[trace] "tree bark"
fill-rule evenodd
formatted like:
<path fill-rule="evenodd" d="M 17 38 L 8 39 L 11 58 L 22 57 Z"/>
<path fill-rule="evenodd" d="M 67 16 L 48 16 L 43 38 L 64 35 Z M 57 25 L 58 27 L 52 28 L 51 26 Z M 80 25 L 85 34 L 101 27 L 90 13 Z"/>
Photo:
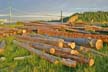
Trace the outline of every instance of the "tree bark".
<path fill-rule="evenodd" d="M 40 43 L 31 43 L 30 45 L 35 48 L 38 49 L 42 50 L 49 53 L 53 54 L 57 51 L 61 53 L 63 52 L 64 53 L 71 54 L 75 55 L 73 54 L 77 55 L 78 53 L 76 51 L 69 48 L 61 48 L 54 46 L 49 45 Z"/>
<path fill-rule="evenodd" d="M 101 39 L 97 39 L 85 38 L 67 38 L 63 37 L 64 41 L 69 42 L 74 42 L 78 45 L 91 48 L 96 48 L 97 50 L 103 48 L 103 41 Z"/>
<path fill-rule="evenodd" d="M 55 38 L 56 39 L 51 38 L 47 39 L 49 38 L 45 39 L 47 38 L 34 37 L 26 36 L 18 36 L 15 38 L 19 38 L 25 40 L 23 39 L 28 40 L 34 42 L 43 43 L 48 44 L 62 48 L 63 47 L 63 43 L 65 41 L 61 39 L 57 39 Z"/>
<path fill-rule="evenodd" d="M 66 48 L 70 48 L 74 49 L 76 44 L 74 43 L 76 42 L 69 42 L 63 41 L 63 47 Z M 61 38 L 57 38 L 45 35 L 36 34 L 34 35 L 29 35 L 32 37 L 37 37 L 50 39 L 52 40 L 52 39 L 56 40 L 54 39 L 63 39 Z"/>
<path fill-rule="evenodd" d="M 44 44 L 42 48 L 42 45 L 39 45 L 39 44 L 32 44 L 32 45 L 34 48 L 37 48 L 40 49 L 41 48 L 41 50 L 44 50 L 45 52 L 53 54 L 53 55 L 60 56 L 60 57 L 64 57 L 64 58 L 71 58 L 71 59 L 77 60 L 78 62 L 81 62 L 81 63 L 88 63 L 89 64 L 89 66 L 92 66 L 94 64 L 94 60 L 93 59 L 85 58 L 84 56 L 81 56 L 81 55 L 80 56 L 78 52 L 76 52 L 75 50 L 72 50 L 68 48 L 56 48 L 56 47 L 50 47 L 50 45 L 46 45 Z M 47 49 L 48 47 L 49 49 Z M 45 47 L 46 47 L 46 50 Z M 48 50 L 50 50 L 48 51 Z M 53 51 L 51 52 L 51 51 Z M 39 45 L 39 46 L 38 45 Z M 45 46 L 44 46 L 45 45 Z M 41 46 L 41 47 L 40 46 Z M 40 48 L 39 47 L 40 47 Z M 72 55 L 73 54 L 73 55 Z"/>
<path fill-rule="evenodd" d="M 81 46 L 76 45 L 75 49 L 82 52 L 82 53 L 86 53 L 90 52 L 96 55 L 100 56 L 104 56 L 108 57 L 108 55 L 100 52 L 93 49 Z"/>
<path fill-rule="evenodd" d="M 19 41 L 13 41 L 14 43 L 30 51 L 31 52 L 32 52 L 39 56 L 39 57 L 44 59 L 52 63 L 56 64 L 60 62 L 64 65 L 72 67 L 76 67 L 76 64 L 77 62 L 73 60 L 70 60 L 70 62 L 67 61 L 67 59 L 64 59 L 51 55 L 48 54 L 39 50 L 35 49 L 31 47 L 27 44 L 18 42 Z"/>
<path fill-rule="evenodd" d="M 26 36 L 16 36 L 16 39 L 20 39 L 34 42 L 43 43 L 48 44 L 62 48 L 62 47 L 65 48 L 73 48 L 71 49 L 75 48 L 75 42 L 65 42 L 63 39 L 51 37 L 41 35 L 31 36 L 33 37 L 29 36 L 25 35 Z"/>

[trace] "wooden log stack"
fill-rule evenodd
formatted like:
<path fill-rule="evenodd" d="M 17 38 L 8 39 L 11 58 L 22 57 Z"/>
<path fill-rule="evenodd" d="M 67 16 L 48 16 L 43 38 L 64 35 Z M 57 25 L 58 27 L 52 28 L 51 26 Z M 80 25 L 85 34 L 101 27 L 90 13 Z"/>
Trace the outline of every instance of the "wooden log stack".
<path fill-rule="evenodd" d="M 50 62 L 55 64 L 62 63 L 64 65 L 71 67 L 76 67 L 76 65 L 82 63 L 82 64 L 86 64 L 90 66 L 93 66 L 95 61 L 94 60 L 93 58 L 89 57 L 88 57 L 84 54 L 91 53 L 103 56 L 108 56 L 108 55 L 107 55 L 95 50 L 103 49 L 103 42 L 108 42 L 108 35 L 92 34 L 83 29 L 82 31 L 80 30 L 72 29 L 65 25 L 55 25 L 39 23 L 26 23 L 24 27 L 14 28 L 0 28 L 1 32 L 0 33 L 2 36 L 10 36 L 14 35 L 16 40 L 13 41 L 13 42 L 21 47 L 26 49 L 31 52 L 32 52 L 41 58 L 46 60 Z M 2 41 L 0 44 L 0 54 L 3 50 L 4 52 L 5 42 L 5 41 Z M 35 35 L 30 35 L 27 33 L 31 33 L 33 31 L 39 33 Z M 72 31 L 73 32 L 65 31 L 68 30 Z"/>
<path fill-rule="evenodd" d="M 65 40 L 64 41 L 70 42 L 74 42 L 78 45 L 88 47 L 99 49 L 103 48 L 103 41 L 101 39 L 97 39 L 87 38 L 69 38 L 61 37 Z"/>
<path fill-rule="evenodd" d="M 41 51 L 37 49 L 35 49 L 28 44 L 26 43 L 22 43 L 17 41 L 13 41 L 14 43 L 30 51 L 31 52 L 35 53 L 37 55 L 41 58 L 46 60 L 52 63 L 57 64 L 60 62 L 61 63 L 64 65 L 71 67 L 76 67 L 77 63 L 76 61 L 69 59 L 62 58 L 51 55 L 47 53 Z"/>
<path fill-rule="evenodd" d="M 4 28 L 0 27 L 0 37 L 6 37 L 18 34 L 25 34 L 26 32 L 27 31 L 23 29 L 23 30 L 15 28 L 11 28 L 3 27 Z"/>
<path fill-rule="evenodd" d="M 63 58 L 73 60 L 78 62 L 79 63 L 89 64 L 87 65 L 92 66 L 94 63 L 94 59 L 90 58 L 88 58 L 79 52 L 82 51 L 83 53 L 87 53 L 90 52 L 98 54 L 102 56 L 105 54 L 103 54 L 88 47 L 89 48 L 85 47 L 76 45 L 76 42 L 75 44 L 75 48 L 73 49 L 70 48 L 72 47 L 68 48 L 70 47 L 65 48 L 67 47 L 62 47 L 62 48 L 58 46 L 57 45 L 49 43 L 50 42 L 52 41 L 52 42 L 53 43 L 53 41 L 59 41 L 57 40 L 60 38 L 51 37 L 37 34 L 35 35 L 31 35 L 25 36 L 27 35 L 20 36 L 16 36 L 16 40 L 20 41 L 24 43 L 29 43 L 26 45 L 30 44 L 28 45 L 33 48 L 49 54 L 52 55 Z M 59 39 L 63 39 L 63 43 L 64 41 L 67 42 L 71 42 L 72 40 L 71 39 L 67 40 L 62 38 Z M 89 41 L 90 40 L 86 41 L 88 45 L 86 46 L 89 46 Z M 49 42 L 47 43 L 43 40 L 47 40 Z M 38 40 L 39 37 L 41 40 Z M 95 40 L 94 44 L 96 42 Z M 49 41 L 48 40 L 49 38 Z"/>
<path fill-rule="evenodd" d="M 96 50 L 101 49 L 103 47 L 103 41 L 98 39 L 91 39 L 91 38 L 88 39 L 88 38 L 66 38 L 66 37 L 56 37 L 64 40 L 65 42 L 68 42 L 71 43 L 70 46 L 72 49 L 76 49 L 71 51 L 71 53 L 78 54 L 78 51 L 84 52 L 83 53 L 87 53 L 90 52 L 96 55 L 98 55 L 98 56 L 108 56 L 108 55 L 102 53 L 97 51 Z M 50 36 L 47 36 L 47 35 L 40 35 L 40 34 L 30 35 L 31 37 L 41 37 L 41 38 L 49 38 L 50 39 Z M 51 37 L 51 38 L 54 38 L 54 37 Z M 96 50 L 93 49 L 96 48 Z M 75 51 L 75 50 L 78 50 L 78 51 Z M 63 47 L 65 47 L 64 45 Z M 91 48 L 93 48 L 92 50 Z M 72 51 L 74 51 L 72 52 Z M 23 39 L 24 39 L 24 38 Z M 19 40 L 19 39 L 18 39 Z M 72 42 L 72 43 L 71 42 Z M 65 45 L 65 44 L 64 44 Z"/>
<path fill-rule="evenodd" d="M 38 29 L 38 31 L 36 31 L 40 34 L 45 34 L 51 36 L 62 36 L 72 38 L 87 38 L 100 39 L 104 42 L 107 42 L 108 44 L 108 35 L 104 35 L 94 34 L 87 34 L 79 33 L 71 32 L 73 33 L 68 32 L 58 31 L 46 29 Z"/>
<path fill-rule="evenodd" d="M 62 39 L 58 38 L 50 37 L 41 36 L 43 35 L 33 37 L 25 35 L 21 36 L 18 36 L 17 34 L 16 39 L 19 40 L 23 40 L 33 42 L 43 43 L 48 44 L 62 48 L 63 47 L 68 48 L 69 47 L 73 49 L 74 47 L 75 49 L 75 42 L 67 42 Z"/>

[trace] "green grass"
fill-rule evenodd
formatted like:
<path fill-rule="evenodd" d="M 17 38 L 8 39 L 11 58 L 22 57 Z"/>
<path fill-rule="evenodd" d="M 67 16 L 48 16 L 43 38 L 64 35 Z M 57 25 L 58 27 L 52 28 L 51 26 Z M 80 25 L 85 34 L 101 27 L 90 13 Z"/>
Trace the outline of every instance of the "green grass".
<path fill-rule="evenodd" d="M 0 24 L 0 27 L 7 27 L 12 28 L 24 26 L 23 24 L 19 24 L 15 23 L 17 24 Z"/>
<path fill-rule="evenodd" d="M 4 54 L 0 55 L 3 56 L 7 57 L 6 58 L 6 60 L 4 61 L 0 61 L 0 72 L 107 72 L 108 70 L 108 57 L 101 57 L 97 56 L 93 57 L 95 58 L 95 65 L 91 67 L 87 66 L 89 65 L 77 64 L 79 65 L 75 68 L 73 68 L 67 67 L 61 64 L 54 64 L 47 62 L 47 61 L 40 58 L 34 54 L 33 54 L 22 48 L 12 43 L 12 42 L 14 39 L 14 37 L 9 37 L 5 38 L 1 38 L 0 40 L 5 39 L 6 41 L 7 46 L 6 46 Z M 32 55 L 32 57 L 30 58 L 19 61 L 14 61 L 13 58 L 19 56 L 25 56 L 28 55 Z M 108 48 L 107 48 L 108 46 L 105 44 L 103 49 L 101 50 L 100 51 L 104 53 L 107 53 L 108 55 Z"/>

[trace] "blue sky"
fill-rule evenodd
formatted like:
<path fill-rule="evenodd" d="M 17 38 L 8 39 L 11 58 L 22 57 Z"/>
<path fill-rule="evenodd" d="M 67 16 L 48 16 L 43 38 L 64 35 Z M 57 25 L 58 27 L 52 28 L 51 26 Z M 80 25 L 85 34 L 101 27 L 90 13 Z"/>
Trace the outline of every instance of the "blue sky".
<path fill-rule="evenodd" d="M 60 12 L 58 11 L 63 10 L 65 12 L 70 12 L 83 11 L 92 10 L 90 11 L 95 10 L 108 10 L 108 0 L 4 0 L 0 0 L 0 9 L 4 9 L 9 7 L 9 2 L 11 1 L 11 4 L 13 8 L 24 11 L 27 12 L 25 11 L 40 12 Z"/>
<path fill-rule="evenodd" d="M 6 10 L 4 9 L 9 9 L 10 4 L 15 10 L 12 11 L 15 13 L 19 13 L 23 12 L 25 13 L 29 13 L 29 12 L 33 14 L 36 13 L 50 13 L 54 14 L 59 15 L 61 10 L 63 10 L 63 14 L 65 15 L 69 15 L 75 12 L 91 11 L 95 11 L 100 10 L 108 11 L 108 0 L 0 0 L 0 13 L 3 9 Z M 9 11 L 4 11 L 7 12 Z M 15 11 L 16 10 L 18 11 Z"/>

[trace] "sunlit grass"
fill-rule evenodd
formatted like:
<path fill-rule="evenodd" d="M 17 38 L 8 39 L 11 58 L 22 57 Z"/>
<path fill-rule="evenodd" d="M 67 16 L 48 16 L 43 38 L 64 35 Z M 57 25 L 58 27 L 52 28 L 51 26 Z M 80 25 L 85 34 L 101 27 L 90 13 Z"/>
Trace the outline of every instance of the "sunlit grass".
<path fill-rule="evenodd" d="M 0 27 L 5 27 L 12 28 L 24 26 L 23 24 L 19 24 L 15 23 L 16 24 L 0 24 Z"/>

